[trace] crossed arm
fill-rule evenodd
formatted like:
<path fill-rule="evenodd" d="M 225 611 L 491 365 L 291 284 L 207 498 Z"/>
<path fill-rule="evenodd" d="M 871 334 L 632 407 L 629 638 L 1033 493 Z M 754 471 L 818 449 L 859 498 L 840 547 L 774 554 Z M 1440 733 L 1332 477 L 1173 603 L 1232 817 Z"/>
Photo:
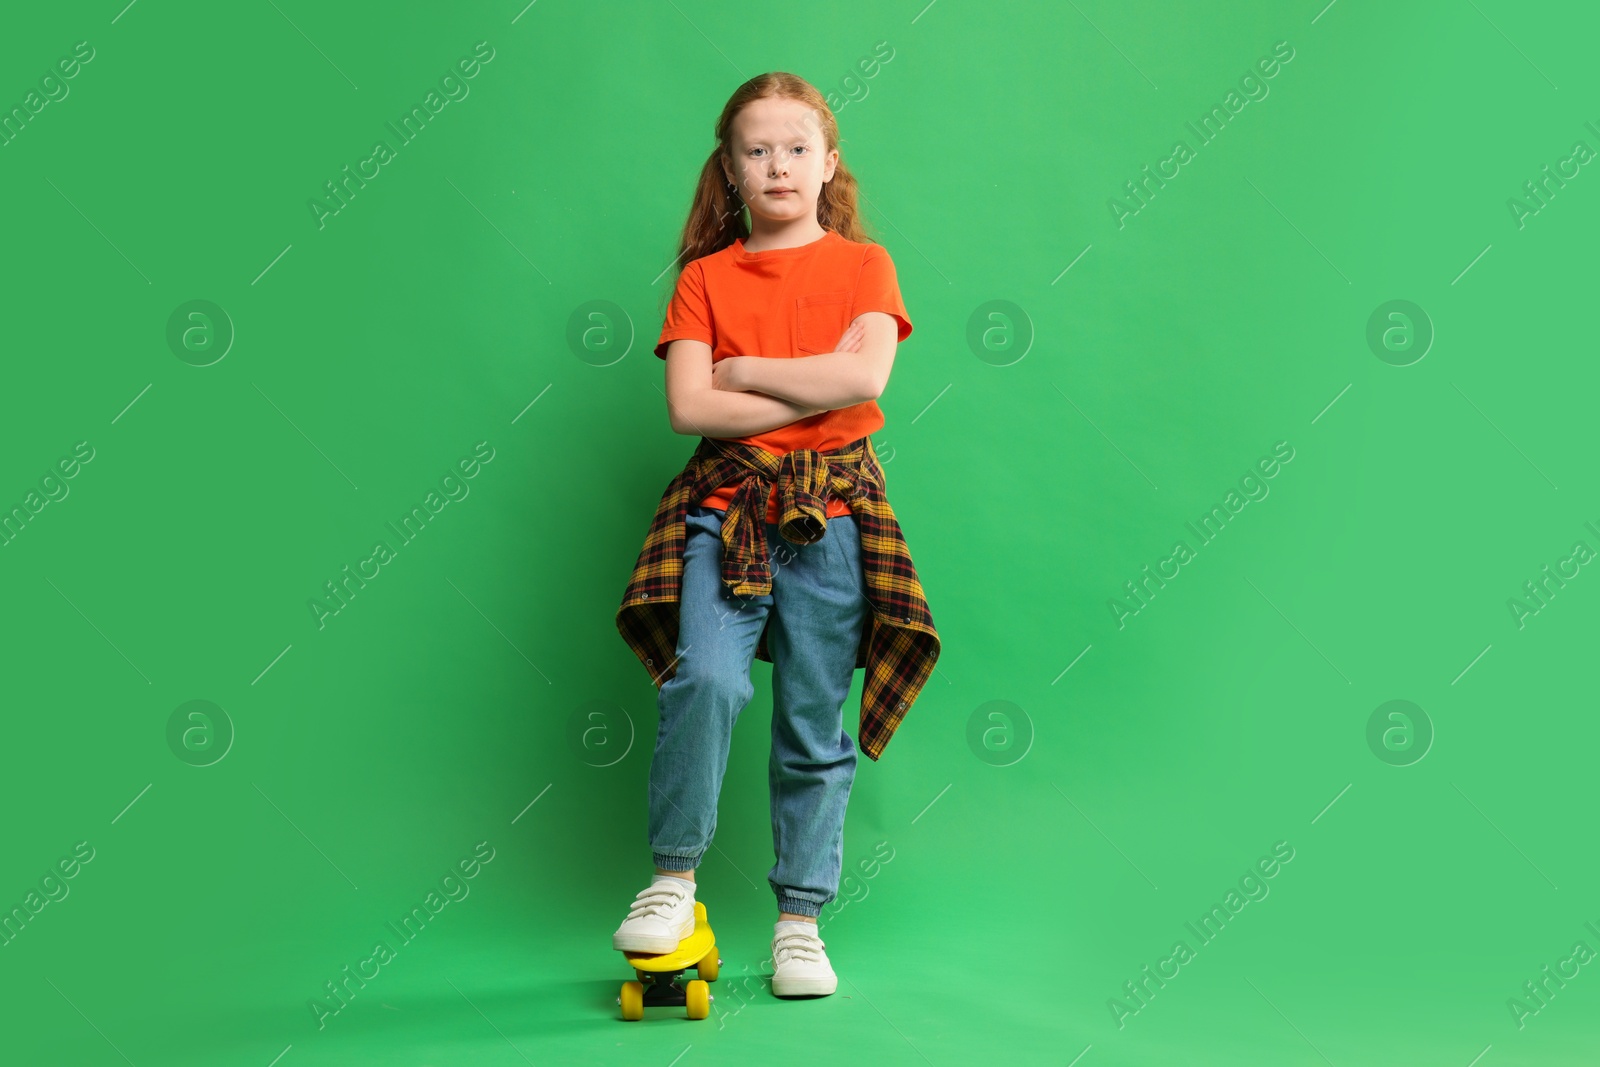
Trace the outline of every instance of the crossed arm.
<path fill-rule="evenodd" d="M 758 434 L 816 414 L 878 398 L 888 381 L 898 337 L 896 319 L 884 312 L 864 312 L 851 323 L 832 352 L 786 359 L 734 355 L 712 365 L 710 345 L 686 338 L 671 342 L 667 352 L 667 399 L 670 423 L 675 433 L 724 438 Z"/>

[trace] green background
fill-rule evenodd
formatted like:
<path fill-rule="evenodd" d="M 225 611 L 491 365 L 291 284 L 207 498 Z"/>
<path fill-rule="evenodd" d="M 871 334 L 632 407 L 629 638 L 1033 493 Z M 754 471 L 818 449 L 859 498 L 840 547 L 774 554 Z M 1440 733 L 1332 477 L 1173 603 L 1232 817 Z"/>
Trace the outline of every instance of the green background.
<path fill-rule="evenodd" d="M 1597 595 L 1591 564 L 1520 625 L 1508 602 L 1582 543 L 1600 548 L 1600 480 L 1594 472 L 1594 250 L 1600 183 L 1589 164 L 1520 226 L 1508 203 L 1581 142 L 1600 149 L 1594 14 L 1578 3 L 1174 4 L 817 3 L 781 10 L 729 3 L 177 4 L 111 2 L 14 11 L 0 43 L 0 105 L 9 111 L 84 39 L 94 56 L 0 153 L 8 215 L 0 506 L 18 507 L 79 441 L 94 455 L 0 552 L 6 624 L 3 908 L 17 907 L 80 841 L 94 856 L 0 951 L 8 1064 L 734 1064 L 759 1056 L 874 1064 L 1583 1064 L 1600 1042 L 1600 976 L 1592 960 L 1520 1025 L 1507 1002 L 1599 935 L 1600 877 L 1593 836 Z M 668 429 L 655 343 L 680 229 L 718 111 L 740 81 L 778 68 L 831 93 L 870 229 L 892 254 L 916 333 L 901 346 L 876 442 L 945 647 L 937 672 L 878 764 L 861 759 L 845 836 L 846 879 L 821 928 L 841 983 L 834 997 L 780 1002 L 760 979 L 775 916 L 766 785 L 770 665 L 735 734 L 715 844 L 698 873 L 725 962 L 709 1021 L 661 1008 L 639 1026 L 620 1023 L 614 998 L 629 969 L 608 940 L 651 871 L 643 822 L 656 690 L 614 629 L 614 613 L 659 493 L 695 444 Z M 308 204 L 482 40 L 494 59 L 322 227 Z M 483 841 L 493 860 L 322 1029 L 308 1006 Z M 481 443 L 494 458 L 323 627 L 308 606 Z M 1188 930 L 1280 842 L 1294 853 L 1208 944 Z M 1294 54 L 1208 145 L 1189 129 L 1281 43 Z M 1368 321 L 1391 300 L 1412 301 L 1434 336 L 1425 354 L 1368 345 Z M 168 323 L 194 300 L 212 301 L 235 334 L 228 351 L 169 344 Z M 1109 204 L 1182 138 L 1195 156 L 1120 226 Z M 1120 624 L 1110 603 L 1183 539 L 1195 557 Z M 1268 488 L 1204 545 L 1187 527 L 1243 486 Z M 1123 990 L 1182 940 L 1194 955 L 1142 1005 Z M 1368 722 L 1389 700 L 1411 701 L 1413 738 L 1368 744 Z M 169 742 L 172 716 L 194 699 L 216 704 L 212 735 Z M 1263 481 L 1245 477 L 1281 441 L 1294 457 Z M 853 737 L 861 676 L 843 711 Z"/>

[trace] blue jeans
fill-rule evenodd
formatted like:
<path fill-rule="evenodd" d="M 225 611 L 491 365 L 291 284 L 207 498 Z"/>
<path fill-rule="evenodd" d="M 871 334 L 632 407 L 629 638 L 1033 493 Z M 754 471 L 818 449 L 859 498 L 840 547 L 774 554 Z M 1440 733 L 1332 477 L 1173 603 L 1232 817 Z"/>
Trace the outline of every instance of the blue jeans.
<path fill-rule="evenodd" d="M 795 545 L 783 539 L 776 524 L 766 523 L 772 591 L 765 596 L 735 597 L 720 581 L 724 511 L 695 504 L 686 510 L 686 535 L 675 675 L 658 690 L 659 726 L 649 777 L 649 841 L 657 868 L 678 871 L 695 869 L 710 845 L 735 721 L 755 692 L 749 673 L 764 624 L 772 663 L 773 708 L 769 787 L 775 862 L 767 876 L 781 911 L 812 917 L 837 896 L 842 866 L 843 827 L 857 762 L 856 743 L 843 727 L 842 707 L 849 693 L 867 610 L 858 528 L 854 515 L 829 517 L 823 538 L 809 545 Z"/>

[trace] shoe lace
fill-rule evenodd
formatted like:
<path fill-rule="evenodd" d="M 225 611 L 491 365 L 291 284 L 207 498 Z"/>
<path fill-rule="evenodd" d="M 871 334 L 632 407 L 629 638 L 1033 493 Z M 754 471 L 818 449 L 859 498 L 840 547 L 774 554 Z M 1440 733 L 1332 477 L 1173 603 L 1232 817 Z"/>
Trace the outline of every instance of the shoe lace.
<path fill-rule="evenodd" d="M 680 886 L 658 883 L 639 892 L 627 918 L 632 919 L 648 915 L 663 915 L 679 904 L 688 891 Z"/>
<path fill-rule="evenodd" d="M 797 959 L 808 962 L 821 962 L 822 957 L 821 949 L 825 947 L 825 942 L 815 935 L 804 932 L 789 932 L 776 938 L 774 944 L 774 964 L 782 963 L 790 959 Z"/>

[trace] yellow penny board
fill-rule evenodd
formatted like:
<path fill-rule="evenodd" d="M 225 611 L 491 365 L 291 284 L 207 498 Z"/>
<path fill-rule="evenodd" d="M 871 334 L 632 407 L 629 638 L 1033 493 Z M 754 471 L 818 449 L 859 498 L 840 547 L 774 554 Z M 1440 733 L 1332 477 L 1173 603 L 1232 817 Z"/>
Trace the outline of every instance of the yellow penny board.
<path fill-rule="evenodd" d="M 709 983 L 717 980 L 720 962 L 704 904 L 698 901 L 694 904 L 695 924 L 693 932 L 672 952 L 656 955 L 623 950 L 624 955 L 635 969 L 637 980 L 623 983 L 617 1000 L 623 1020 L 638 1021 L 645 1017 L 644 1008 L 654 1006 L 683 1006 L 690 1019 L 706 1019 L 710 1013 Z M 694 968 L 698 977 L 692 980 L 684 979 L 684 971 Z"/>

